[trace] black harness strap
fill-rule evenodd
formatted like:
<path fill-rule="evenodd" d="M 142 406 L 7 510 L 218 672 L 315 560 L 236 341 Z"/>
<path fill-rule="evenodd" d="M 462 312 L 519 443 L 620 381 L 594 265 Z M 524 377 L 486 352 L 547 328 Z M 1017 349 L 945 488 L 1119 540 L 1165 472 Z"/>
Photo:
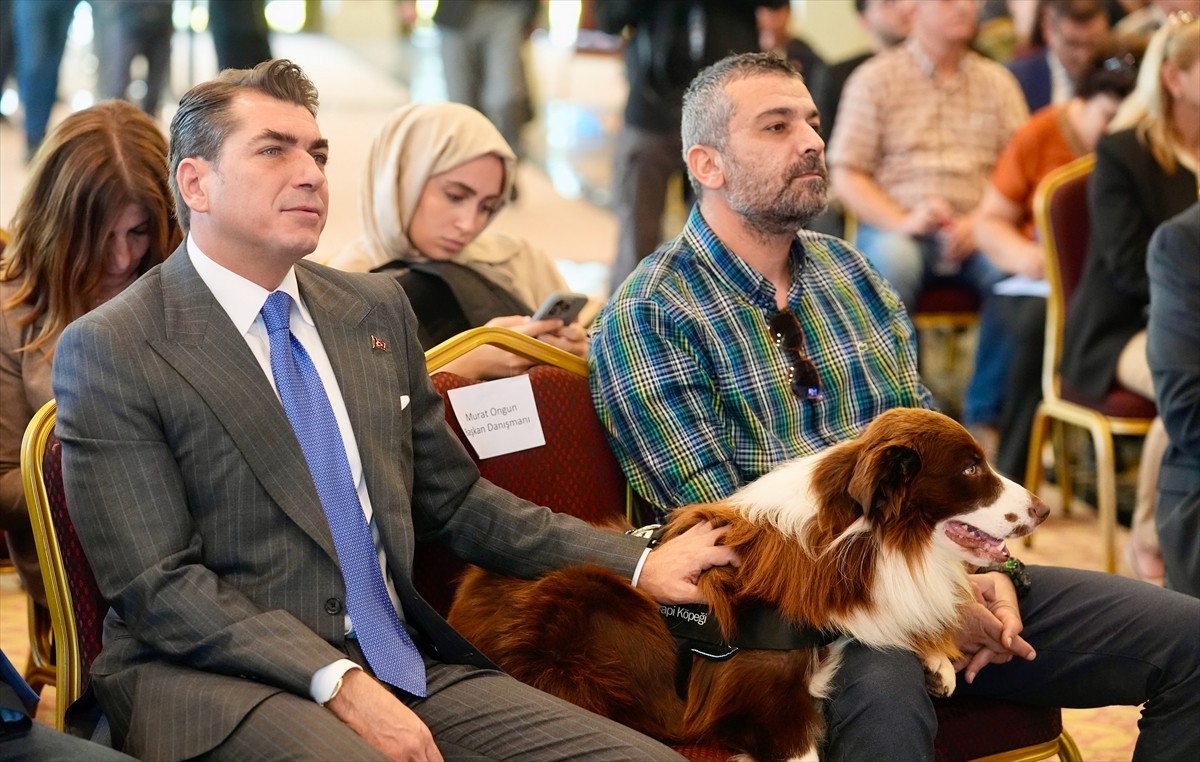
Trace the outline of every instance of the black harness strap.
<path fill-rule="evenodd" d="M 676 689 L 680 697 L 686 700 L 693 655 L 715 660 L 727 659 L 740 649 L 761 650 L 790 650 L 817 648 L 835 642 L 842 634 L 807 626 L 797 626 L 784 619 L 774 606 L 758 605 L 745 608 L 739 612 L 735 642 L 727 644 L 717 622 L 707 606 L 699 604 L 660 605 L 659 609 L 669 630 L 676 641 L 678 660 L 676 672 Z M 666 528 L 653 525 L 628 532 L 635 535 L 649 537 L 651 547 L 658 545 Z"/>

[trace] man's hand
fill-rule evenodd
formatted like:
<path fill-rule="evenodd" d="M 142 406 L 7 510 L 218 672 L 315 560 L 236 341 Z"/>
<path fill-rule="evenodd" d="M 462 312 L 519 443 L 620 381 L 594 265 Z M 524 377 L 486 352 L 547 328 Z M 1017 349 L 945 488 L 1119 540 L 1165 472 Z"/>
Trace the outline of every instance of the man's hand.
<path fill-rule="evenodd" d="M 1015 656 L 1032 661 L 1036 656 L 1036 651 L 1019 635 L 1023 628 L 1015 589 L 1009 577 L 997 572 L 991 572 L 983 575 L 972 575 L 970 579 L 976 601 L 968 607 L 963 625 L 956 637 L 957 644 L 964 655 L 954 664 L 955 670 L 963 670 L 966 681 L 971 684 L 980 670 L 990 663 L 1000 664 L 1008 662 Z"/>
<path fill-rule="evenodd" d="M 657 547 L 647 556 L 637 586 L 659 602 L 669 604 L 692 603 L 706 603 L 696 584 L 701 573 L 714 566 L 739 565 L 739 560 L 733 550 L 725 546 L 716 544 L 727 531 L 727 527 L 716 528 L 709 521 L 694 526 L 684 533 Z"/>
<path fill-rule="evenodd" d="M 932 198 L 921 201 L 917 204 L 906 214 L 901 223 L 900 231 L 915 236 L 931 235 L 941 229 L 953 219 L 953 211 L 948 203 L 939 198 Z"/>
<path fill-rule="evenodd" d="M 442 762 L 443 758 L 428 728 L 417 715 L 380 683 L 361 669 L 350 669 L 343 677 L 342 689 L 325 706 L 375 748 L 382 752 L 390 759 L 399 761 L 420 760 L 431 762 Z"/>
<path fill-rule="evenodd" d="M 943 256 L 952 261 L 960 262 L 970 256 L 977 248 L 974 236 L 974 218 L 971 214 L 967 216 L 959 217 L 943 227 Z"/>

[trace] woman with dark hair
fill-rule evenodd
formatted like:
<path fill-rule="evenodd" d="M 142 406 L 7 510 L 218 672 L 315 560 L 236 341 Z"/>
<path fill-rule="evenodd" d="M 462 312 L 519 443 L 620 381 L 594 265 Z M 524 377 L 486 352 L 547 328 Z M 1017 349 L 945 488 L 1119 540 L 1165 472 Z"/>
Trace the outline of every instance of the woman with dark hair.
<path fill-rule="evenodd" d="M 0 256 L 0 423 L 0 527 L 4 528 L 12 558 L 25 586 L 40 605 L 46 602 L 19 472 L 19 451 L 23 433 L 34 413 L 52 397 L 51 365 L 57 338 L 68 323 L 115 296 L 170 253 L 180 240 L 167 178 L 167 141 L 153 120 L 127 101 L 106 101 L 69 116 L 49 134 L 36 155 L 10 228 L 11 241 Z"/>
<path fill-rule="evenodd" d="M 1124 100 L 1134 89 L 1143 44 L 1111 40 L 1100 43 L 1075 85 L 1076 95 L 1065 103 L 1041 108 L 1014 136 L 996 164 L 976 219 L 976 237 L 981 251 L 1001 270 L 1033 279 L 1043 278 L 1043 247 L 1034 237 L 1032 204 L 1037 186 L 1050 172 L 1092 151 Z M 998 448 L 994 466 L 1011 478 L 1023 480 L 1033 417 L 1040 399 L 1046 304 L 1042 296 L 1008 296 L 999 302 L 1007 329 L 1014 335 L 1014 352 L 1006 378 L 1005 404 L 1000 419 Z"/>
<path fill-rule="evenodd" d="M 517 156 L 494 125 L 479 111 L 459 103 L 409 104 L 392 111 L 376 134 L 368 159 L 360 205 L 364 233 L 326 264 L 345 270 L 385 272 L 397 278 L 407 293 L 419 322 L 419 338 L 425 350 L 467 329 L 483 325 L 509 327 L 583 358 L 587 353 L 586 333 L 578 323 L 555 320 L 532 320 L 530 316 L 552 293 L 566 291 L 568 286 L 551 258 L 525 240 L 484 230 L 511 196 Z M 490 379 L 526 372 L 533 362 L 491 346 L 481 346 L 443 368 L 469 378 Z"/>

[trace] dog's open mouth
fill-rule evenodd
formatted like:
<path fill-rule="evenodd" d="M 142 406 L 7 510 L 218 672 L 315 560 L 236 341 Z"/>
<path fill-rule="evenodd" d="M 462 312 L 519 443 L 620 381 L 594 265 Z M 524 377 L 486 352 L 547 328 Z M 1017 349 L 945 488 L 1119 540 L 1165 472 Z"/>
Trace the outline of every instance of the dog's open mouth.
<path fill-rule="evenodd" d="M 946 523 L 944 530 L 947 537 L 960 546 L 974 552 L 995 562 L 1002 562 L 1008 559 L 1009 553 L 1004 541 L 966 523 L 952 520 Z"/>

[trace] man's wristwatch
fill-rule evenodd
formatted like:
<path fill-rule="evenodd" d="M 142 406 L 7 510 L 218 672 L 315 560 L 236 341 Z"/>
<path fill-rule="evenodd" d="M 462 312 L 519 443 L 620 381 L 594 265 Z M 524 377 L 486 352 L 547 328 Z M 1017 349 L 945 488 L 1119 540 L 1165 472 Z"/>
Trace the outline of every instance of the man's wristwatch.
<path fill-rule="evenodd" d="M 1003 563 L 990 565 L 979 569 L 977 573 L 998 572 L 1004 574 L 1012 581 L 1019 599 L 1024 597 L 1031 590 L 1032 582 L 1023 562 L 1014 557 L 1010 557 Z"/>

